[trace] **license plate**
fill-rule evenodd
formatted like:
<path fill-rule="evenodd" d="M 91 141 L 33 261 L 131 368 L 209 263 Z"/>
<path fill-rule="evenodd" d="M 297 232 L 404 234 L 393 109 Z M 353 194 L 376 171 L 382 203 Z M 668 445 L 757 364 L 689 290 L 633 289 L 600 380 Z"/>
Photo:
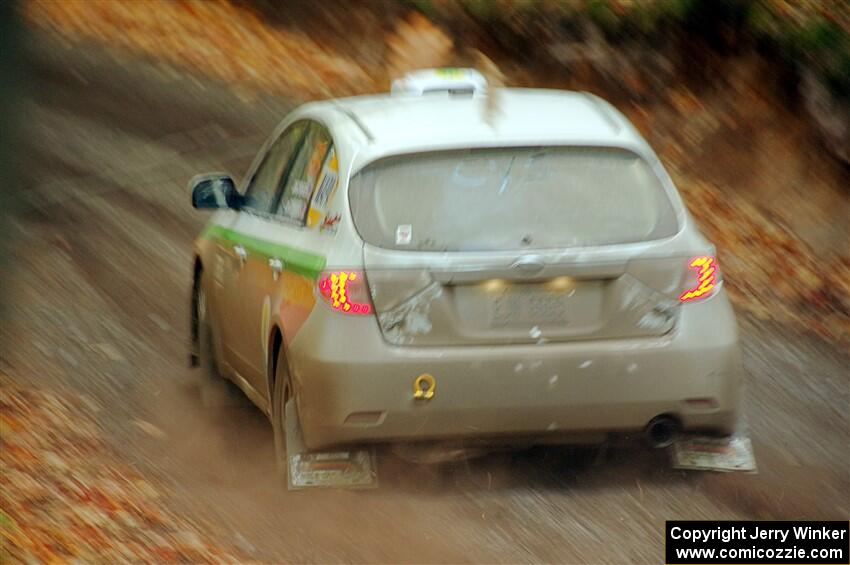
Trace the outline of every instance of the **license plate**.
<path fill-rule="evenodd" d="M 569 323 L 571 298 L 570 293 L 557 293 L 542 289 L 537 289 L 530 285 L 517 285 L 492 299 L 491 308 L 491 326 L 505 326 L 518 323 L 548 324 L 559 323 Z"/>

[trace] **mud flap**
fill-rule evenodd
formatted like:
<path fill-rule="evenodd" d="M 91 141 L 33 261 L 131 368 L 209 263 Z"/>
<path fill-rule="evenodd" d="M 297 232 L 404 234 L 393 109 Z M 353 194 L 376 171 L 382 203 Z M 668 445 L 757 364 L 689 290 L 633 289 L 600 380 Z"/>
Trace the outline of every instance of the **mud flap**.
<path fill-rule="evenodd" d="M 723 438 L 707 436 L 687 435 L 682 437 L 674 443 L 672 450 L 673 467 L 678 469 L 695 470 L 704 470 L 722 472 L 736 472 L 757 473 L 756 463 L 751 441 L 749 437 L 741 435 L 735 435 Z"/>
<path fill-rule="evenodd" d="M 297 490 L 314 487 L 333 488 L 362 489 L 374 488 L 378 486 L 375 448 L 347 451 L 309 451 L 303 441 L 294 402 L 291 398 L 287 403 L 285 414 L 287 459 L 287 485 L 289 490 Z"/>

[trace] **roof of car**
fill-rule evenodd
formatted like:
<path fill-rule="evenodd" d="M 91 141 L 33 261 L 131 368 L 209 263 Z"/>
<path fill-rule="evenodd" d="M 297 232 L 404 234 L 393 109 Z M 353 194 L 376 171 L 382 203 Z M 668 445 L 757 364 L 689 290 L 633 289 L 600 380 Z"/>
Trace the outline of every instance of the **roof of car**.
<path fill-rule="evenodd" d="M 486 144 L 521 143 L 533 140 L 590 143 L 640 142 L 641 138 L 624 117 L 605 101 L 588 93 L 553 90 L 501 88 L 488 95 L 462 96 L 439 93 L 419 95 L 377 95 L 338 99 L 315 103 L 314 108 L 323 110 L 334 109 L 346 115 L 352 128 L 359 129 L 370 143 L 388 146 L 443 145 L 474 143 Z"/>

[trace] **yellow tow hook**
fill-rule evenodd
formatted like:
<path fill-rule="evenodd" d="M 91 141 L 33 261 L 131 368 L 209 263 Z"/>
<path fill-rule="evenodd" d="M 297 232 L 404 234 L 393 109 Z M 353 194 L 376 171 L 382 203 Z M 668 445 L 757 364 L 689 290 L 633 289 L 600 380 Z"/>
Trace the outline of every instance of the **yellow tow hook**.
<path fill-rule="evenodd" d="M 434 396 L 436 388 L 436 380 L 431 374 L 423 373 L 416 378 L 413 384 L 413 393 L 414 399 L 430 400 Z"/>

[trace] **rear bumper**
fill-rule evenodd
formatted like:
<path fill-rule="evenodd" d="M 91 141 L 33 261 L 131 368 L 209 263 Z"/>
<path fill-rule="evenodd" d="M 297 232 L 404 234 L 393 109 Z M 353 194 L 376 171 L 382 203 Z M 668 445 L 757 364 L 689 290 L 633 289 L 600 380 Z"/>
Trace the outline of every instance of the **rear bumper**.
<path fill-rule="evenodd" d="M 487 347 L 394 347 L 383 341 L 374 317 L 348 317 L 317 307 L 290 347 L 289 354 L 302 429 L 309 448 L 318 448 L 342 443 L 525 436 L 551 442 L 558 434 L 638 430 L 659 413 L 675 415 L 686 429 L 707 429 L 730 434 L 736 426 L 741 384 L 741 369 L 735 316 L 724 292 L 706 301 L 685 305 L 676 330 L 661 338 Z M 423 372 L 435 376 L 436 392 L 431 400 L 413 399 L 413 382 Z M 711 404 L 690 401 L 708 399 Z"/>

